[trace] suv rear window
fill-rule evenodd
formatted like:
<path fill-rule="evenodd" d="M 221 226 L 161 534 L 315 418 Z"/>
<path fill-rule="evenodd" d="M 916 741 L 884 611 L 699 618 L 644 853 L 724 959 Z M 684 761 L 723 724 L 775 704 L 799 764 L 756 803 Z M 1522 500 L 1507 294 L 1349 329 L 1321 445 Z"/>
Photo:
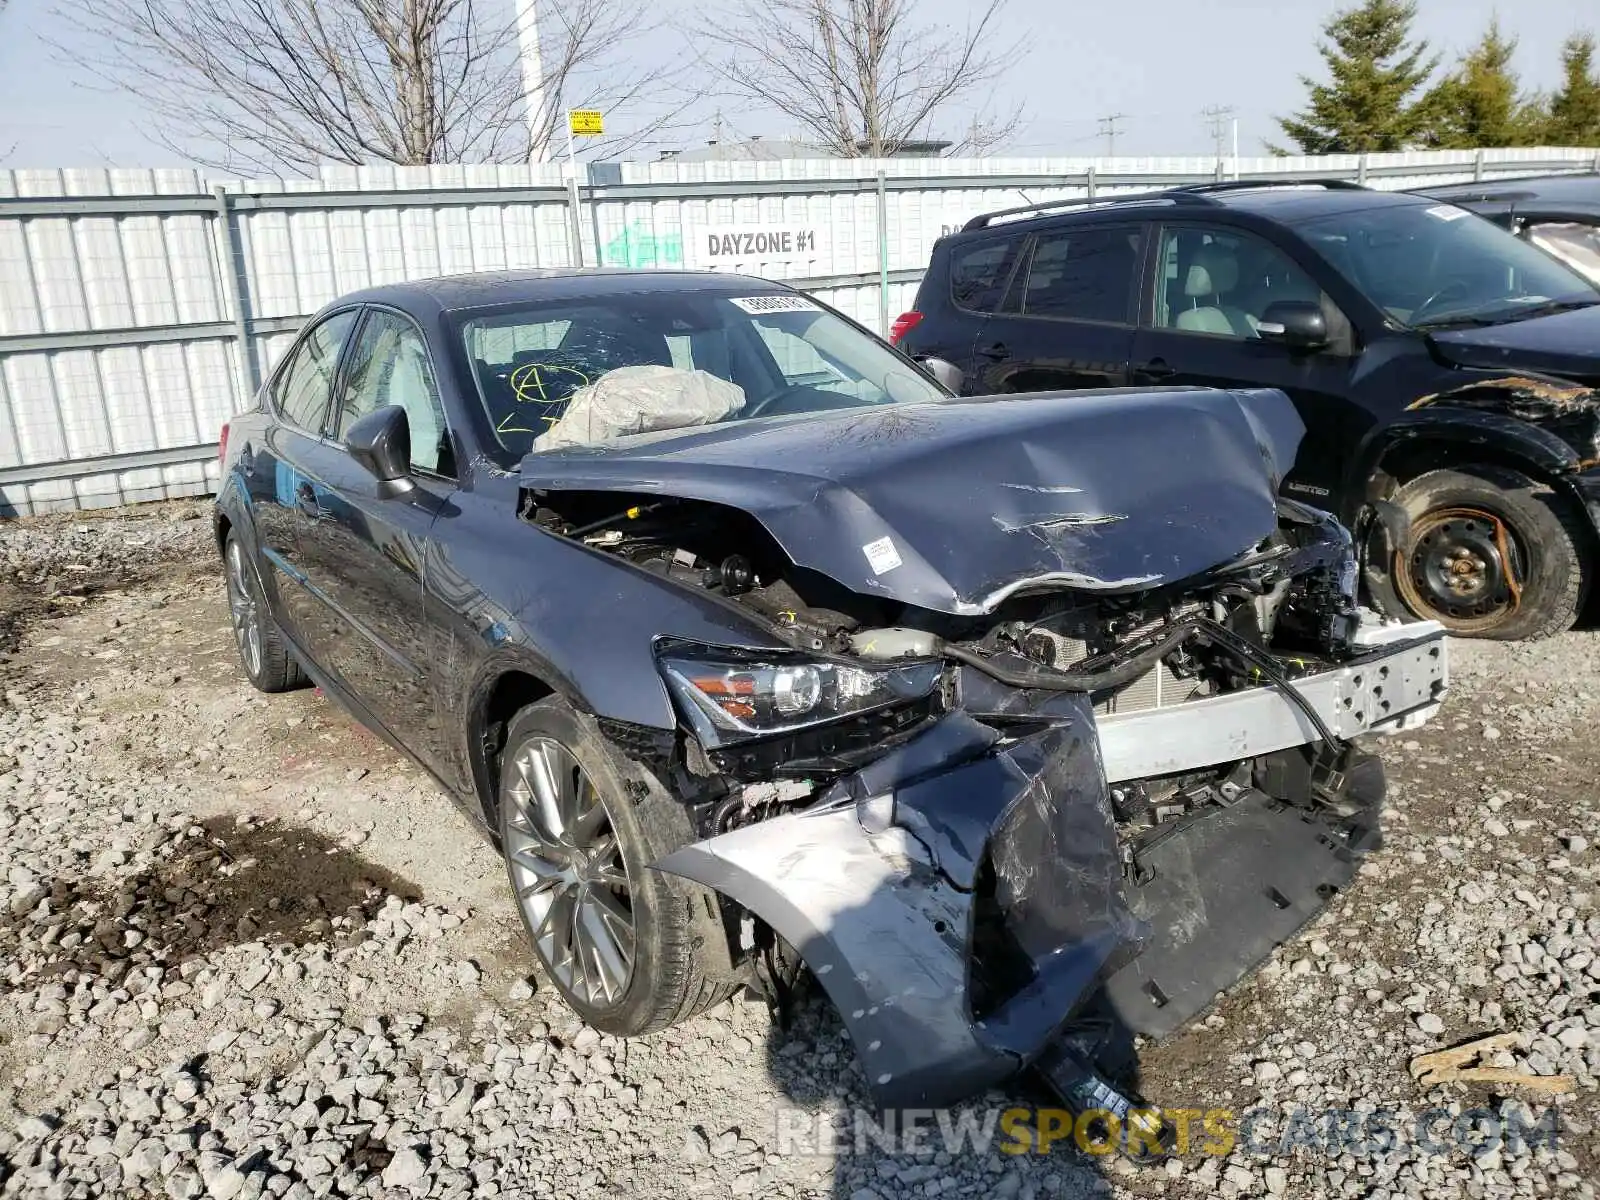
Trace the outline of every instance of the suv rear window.
<path fill-rule="evenodd" d="M 957 307 L 978 312 L 993 312 L 999 307 L 1024 239 L 1020 234 L 957 247 L 952 251 L 950 273 L 952 299 Z"/>

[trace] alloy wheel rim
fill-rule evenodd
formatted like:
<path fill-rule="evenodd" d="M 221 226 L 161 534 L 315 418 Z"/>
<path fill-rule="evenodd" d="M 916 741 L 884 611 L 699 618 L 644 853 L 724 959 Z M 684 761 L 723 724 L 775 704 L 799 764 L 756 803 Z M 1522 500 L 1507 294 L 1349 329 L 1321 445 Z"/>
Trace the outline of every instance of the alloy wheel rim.
<path fill-rule="evenodd" d="M 232 541 L 228 550 L 228 594 L 231 618 L 239 651 L 249 674 L 253 677 L 260 675 L 262 659 L 262 645 L 258 606 L 244 560 L 242 549 L 237 541 Z"/>
<path fill-rule="evenodd" d="M 505 802 L 509 804 L 505 849 L 516 897 L 540 956 L 561 987 L 592 1006 L 611 1007 L 620 1001 L 632 977 L 636 936 L 629 877 L 609 812 L 589 776 L 566 747 L 552 738 L 534 737 L 518 747 Z"/>
<path fill-rule="evenodd" d="M 1507 523 L 1490 511 L 1472 507 L 1455 507 L 1428 512 L 1415 524 L 1408 553 L 1397 560 L 1395 575 L 1404 599 L 1418 615 L 1433 617 L 1450 628 L 1465 632 L 1481 631 L 1499 625 L 1520 607 L 1524 569 L 1519 545 Z"/>

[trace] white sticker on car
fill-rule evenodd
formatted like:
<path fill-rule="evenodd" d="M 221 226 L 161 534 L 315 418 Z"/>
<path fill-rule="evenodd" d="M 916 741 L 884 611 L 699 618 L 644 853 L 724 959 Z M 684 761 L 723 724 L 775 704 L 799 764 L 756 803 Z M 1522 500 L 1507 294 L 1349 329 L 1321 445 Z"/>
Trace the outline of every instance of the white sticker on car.
<path fill-rule="evenodd" d="M 749 314 L 756 315 L 780 312 L 805 311 L 818 311 L 819 305 L 804 297 L 796 295 L 773 294 L 749 297 L 730 297 L 731 303 Z"/>
<path fill-rule="evenodd" d="M 875 575 L 881 575 L 902 565 L 902 560 L 890 536 L 885 537 L 863 545 L 862 549 Z"/>
<path fill-rule="evenodd" d="M 1452 221 L 1463 218 L 1469 215 L 1468 210 L 1448 205 L 1440 205 L 1423 210 L 1429 215 L 1443 221 Z"/>

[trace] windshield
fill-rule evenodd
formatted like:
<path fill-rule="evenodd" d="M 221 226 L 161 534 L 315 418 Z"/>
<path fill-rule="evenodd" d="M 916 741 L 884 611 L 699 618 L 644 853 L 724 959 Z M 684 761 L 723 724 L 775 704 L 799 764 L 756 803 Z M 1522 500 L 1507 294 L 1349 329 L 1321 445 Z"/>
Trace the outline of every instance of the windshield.
<path fill-rule="evenodd" d="M 805 297 L 790 293 L 755 294 L 655 291 L 528 305 L 465 319 L 460 327 L 479 393 L 501 447 L 514 459 L 532 450 L 631 433 L 735 420 L 939 399 L 949 394 L 882 344 Z M 555 429 L 571 411 L 572 419 L 561 431 Z"/>
<path fill-rule="evenodd" d="M 1600 302 L 1600 294 L 1594 286 L 1545 254 L 1484 219 L 1450 204 L 1379 207 L 1310 220 L 1297 227 L 1303 237 L 1395 322 L 1417 328 L 1440 328 L 1456 325 L 1496 324 Z"/>

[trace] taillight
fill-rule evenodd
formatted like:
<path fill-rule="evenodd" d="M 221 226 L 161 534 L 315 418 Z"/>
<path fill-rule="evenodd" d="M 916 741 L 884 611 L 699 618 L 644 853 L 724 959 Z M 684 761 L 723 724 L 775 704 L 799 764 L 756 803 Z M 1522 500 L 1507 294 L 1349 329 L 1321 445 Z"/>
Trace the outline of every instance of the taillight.
<path fill-rule="evenodd" d="M 224 462 L 226 458 L 229 432 L 229 424 L 225 422 L 221 428 L 219 436 L 219 447 L 218 454 L 219 462 Z"/>
<path fill-rule="evenodd" d="M 923 320 L 924 314 L 913 310 L 904 313 L 895 319 L 891 327 L 889 337 L 891 344 L 898 345 L 906 335 Z"/>

